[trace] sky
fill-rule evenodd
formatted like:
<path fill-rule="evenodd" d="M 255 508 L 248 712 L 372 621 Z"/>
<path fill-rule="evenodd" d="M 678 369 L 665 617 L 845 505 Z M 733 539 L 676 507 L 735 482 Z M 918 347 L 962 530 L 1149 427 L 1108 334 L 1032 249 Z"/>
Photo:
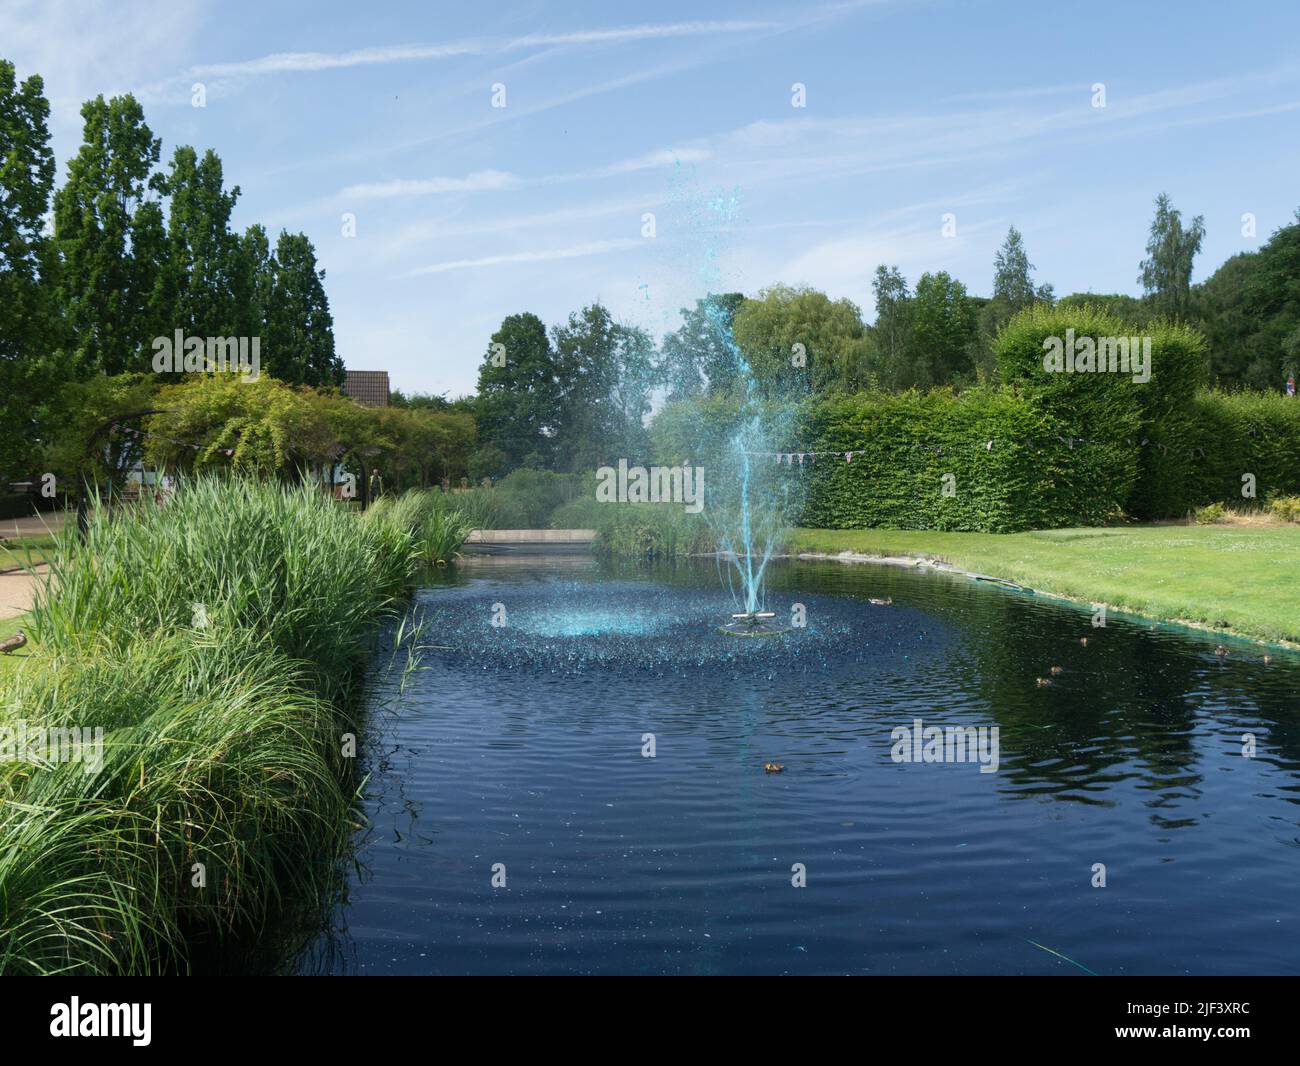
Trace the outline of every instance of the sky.
<path fill-rule="evenodd" d="M 315 244 L 333 314 L 337 347 L 349 369 L 388 369 L 394 388 L 456 396 L 473 391 L 490 336 L 506 315 L 530 310 L 552 326 L 594 300 L 657 337 L 677 326 L 680 308 L 711 291 L 755 293 L 772 284 L 811 285 L 873 314 L 870 280 L 878 264 L 897 265 L 912 284 L 925 271 L 947 270 L 980 296 L 990 293 L 994 256 L 1011 224 L 1021 230 L 1037 278 L 1058 292 L 1141 292 L 1137 277 L 1157 193 L 1167 192 L 1185 217 L 1204 215 L 1207 233 L 1194 281 L 1237 252 L 1257 248 L 1300 207 L 1300 5 L 1276 0 L 1051 3 L 981 0 L 870 0 L 858 3 L 452 3 L 315 0 L 245 2 L 0 0 L 0 55 L 45 78 L 60 179 L 81 138 L 80 103 L 97 94 L 135 93 L 167 159 L 178 144 L 215 149 L 240 193 L 234 223 L 305 232 Z"/>

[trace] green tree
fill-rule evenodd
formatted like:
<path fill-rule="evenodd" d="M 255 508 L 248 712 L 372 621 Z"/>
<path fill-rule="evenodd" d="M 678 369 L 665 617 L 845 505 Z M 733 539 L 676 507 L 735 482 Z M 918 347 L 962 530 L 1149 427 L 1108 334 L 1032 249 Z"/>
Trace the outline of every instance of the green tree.
<path fill-rule="evenodd" d="M 113 419 L 153 409 L 158 382 L 153 374 L 128 373 L 119 375 L 94 374 L 84 379 L 63 381 L 51 403 L 51 422 L 50 441 L 44 456 L 44 469 L 55 473 L 59 484 L 76 493 L 79 476 L 84 475 L 90 483 L 105 487 L 120 487 L 128 471 L 141 456 L 141 441 L 135 429 L 139 422 L 125 422 L 115 430 L 104 430 L 105 424 Z"/>
<path fill-rule="evenodd" d="M 973 378 L 974 366 L 972 352 L 978 326 L 975 306 L 968 296 L 964 285 L 944 272 L 923 274 L 917 283 L 911 307 L 911 326 L 903 385 L 926 388 L 938 385 L 958 384 Z"/>
<path fill-rule="evenodd" d="M 376 445 L 373 412 L 340 397 L 323 396 L 311 390 L 292 387 L 265 375 L 247 383 L 236 373 L 192 374 L 182 381 L 159 388 L 155 403 L 162 412 L 149 418 L 145 457 L 155 465 L 173 470 L 232 469 L 266 476 L 297 477 L 311 467 L 334 463 L 356 448 Z"/>
<path fill-rule="evenodd" d="M 876 309 L 876 318 L 872 328 L 876 343 L 877 357 L 877 372 L 882 388 L 897 389 L 902 387 L 906 375 L 905 364 L 909 345 L 911 300 L 906 281 L 897 266 L 878 265 L 872 285 Z"/>
<path fill-rule="evenodd" d="M 868 385 L 872 348 L 858 306 L 845 298 L 834 302 L 824 293 L 811 289 L 778 285 L 760 292 L 758 298 L 745 301 L 735 316 L 733 328 L 736 341 L 752 371 L 760 396 L 774 398 L 813 392 L 851 392 Z"/>
<path fill-rule="evenodd" d="M 650 409 L 649 399 L 656 380 L 654 343 L 644 330 L 615 321 L 606 308 L 595 303 L 570 316 L 567 322 L 551 331 L 561 392 L 561 416 L 556 445 L 561 464 L 570 471 L 604 464 L 620 457 L 637 459 L 647 453 L 648 440 L 642 421 Z"/>
<path fill-rule="evenodd" d="M 42 230 L 53 186 L 55 165 L 48 134 L 49 107 L 40 76 L 31 76 L 18 85 L 14 64 L 0 59 L 0 474 L 17 470 L 34 458 L 35 441 L 40 433 L 39 416 L 56 373 L 57 326 L 51 298 L 51 276 L 55 266 L 50 245 Z"/>
<path fill-rule="evenodd" d="M 1278 229 L 1258 251 L 1240 254 L 1229 259 L 1193 292 L 1193 310 L 1208 339 L 1211 379 L 1219 385 L 1276 391 L 1288 373 L 1299 371 L 1294 343 L 1300 324 L 1300 211 L 1294 222 Z"/>
<path fill-rule="evenodd" d="M 390 407 L 373 411 L 382 433 L 393 444 L 375 463 L 385 472 L 388 488 L 395 490 L 434 485 L 444 477 L 458 479 L 466 475 L 469 456 L 475 441 L 475 421 L 468 413 L 417 407 Z"/>
<path fill-rule="evenodd" d="M 732 333 L 734 316 L 745 300 L 741 293 L 712 294 L 696 301 L 694 308 L 681 308 L 682 325 L 675 331 L 664 336 L 660 349 L 659 377 L 667 389 L 669 403 L 705 392 L 729 391 L 735 386 L 739 370 L 738 352 Z"/>
<path fill-rule="evenodd" d="M 234 322 L 231 332 L 238 337 L 266 337 L 267 320 L 275 281 L 275 266 L 264 227 L 255 224 L 233 239 L 230 279 Z"/>
<path fill-rule="evenodd" d="M 478 376 L 478 395 L 475 407 L 481 447 L 493 449 L 491 460 L 475 467 L 475 471 L 492 469 L 478 476 L 499 476 L 534 455 L 545 465 L 553 461 L 556 436 L 559 430 L 562 394 L 556 359 L 544 322 L 535 314 L 523 313 L 507 316 L 491 338 Z"/>
<path fill-rule="evenodd" d="M 1032 275 L 1034 268 L 1028 259 L 1020 232 L 1012 225 L 1003 244 L 995 256 L 995 269 L 993 289 L 993 300 L 1001 303 L 1013 314 L 1036 301 L 1051 302 L 1053 288 L 1049 285 L 1035 286 Z"/>
<path fill-rule="evenodd" d="M 1053 292 L 1051 285 L 1036 286 L 1033 279 L 1033 267 L 1028 258 L 1020 232 L 1013 225 L 995 256 L 994 267 L 993 296 L 978 307 L 979 339 L 973 352 L 973 360 L 977 374 L 984 380 L 991 378 L 996 366 L 994 344 L 997 333 L 1014 314 L 1037 302 L 1052 304 Z"/>
<path fill-rule="evenodd" d="M 1068 294 L 1057 301 L 1056 306 L 1065 309 L 1073 308 L 1078 309 L 1089 306 L 1103 310 L 1121 319 L 1129 325 L 1145 325 L 1154 315 L 1152 308 L 1141 299 L 1125 294 L 1101 294 L 1086 292 Z"/>
<path fill-rule="evenodd" d="M 1156 209 L 1147 245 L 1147 258 L 1142 262 L 1139 279 L 1157 312 L 1171 316 L 1183 315 L 1188 311 L 1193 263 L 1201 247 L 1205 232 L 1203 216 L 1196 216 L 1185 230 L 1179 213 L 1166 193 L 1160 193 L 1156 200 Z"/>
<path fill-rule="evenodd" d="M 392 389 L 390 393 L 390 407 L 417 410 L 447 411 L 452 408 L 453 402 L 448 400 L 444 394 L 413 392 L 408 395 L 397 389 Z"/>
<path fill-rule="evenodd" d="M 67 182 L 54 196 L 54 239 L 60 258 L 57 297 L 77 365 L 85 371 L 99 370 L 112 374 L 149 368 L 151 338 L 166 330 L 166 315 L 159 303 L 159 279 L 164 243 L 162 209 L 150 195 L 161 183 L 153 168 L 159 160 L 160 141 L 154 138 L 134 97 L 128 95 L 107 101 L 101 96 L 83 105 L 84 143 L 69 164 Z"/>
<path fill-rule="evenodd" d="M 187 334 L 202 337 L 235 335 L 240 315 L 236 307 L 236 279 L 240 265 L 240 239 L 230 231 L 230 217 L 241 190 L 237 187 L 225 192 L 221 160 L 209 148 L 200 160 L 192 147 L 182 146 L 175 150 L 168 175 L 159 183 L 160 190 L 170 198 L 167 226 L 167 258 L 163 274 L 172 313 L 173 328 L 183 329 Z"/>
<path fill-rule="evenodd" d="M 318 269 L 314 247 L 305 235 L 282 232 L 276 246 L 261 355 L 263 370 L 286 382 L 313 385 L 341 385 L 345 378 L 343 362 L 336 353 L 329 304 L 323 285 L 325 271 Z"/>

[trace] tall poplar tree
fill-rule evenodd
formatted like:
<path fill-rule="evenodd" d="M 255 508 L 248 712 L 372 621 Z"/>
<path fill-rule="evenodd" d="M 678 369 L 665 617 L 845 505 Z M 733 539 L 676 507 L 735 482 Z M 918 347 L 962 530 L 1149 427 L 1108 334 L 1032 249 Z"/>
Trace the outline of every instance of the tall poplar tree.
<path fill-rule="evenodd" d="M 101 95 L 83 105 L 84 134 L 82 147 L 69 163 L 67 182 L 54 196 L 54 240 L 60 259 L 57 298 L 68 334 L 67 343 L 79 370 L 112 373 L 147 369 L 151 358 L 150 339 L 167 329 L 167 317 L 159 302 L 159 276 L 165 252 L 162 209 L 155 195 L 162 182 L 154 170 L 160 156 L 160 142 L 145 123 L 142 108 L 131 94 L 106 101 Z"/>
<path fill-rule="evenodd" d="M 336 354 L 328 299 L 322 285 L 326 272 L 318 268 L 313 245 L 305 235 L 281 232 L 276 246 L 267 309 L 266 331 L 261 344 L 262 369 L 287 383 L 314 385 L 342 385 L 345 375 L 342 359 Z"/>
<path fill-rule="evenodd" d="M 21 467 L 33 457 L 39 431 L 39 416 L 55 374 L 54 356 L 59 343 L 51 299 L 52 250 L 43 230 L 56 170 L 48 133 L 49 104 L 44 95 L 42 78 L 34 75 L 18 84 L 14 64 L 0 59 L 0 473 L 27 473 Z"/>
<path fill-rule="evenodd" d="M 235 275 L 238 268 L 239 237 L 230 230 L 230 219 L 241 189 L 224 190 L 222 162 L 210 148 L 199 158 L 194 148 L 182 145 L 175 150 L 168 174 L 159 185 L 169 199 L 167 231 L 166 289 L 172 304 L 174 326 L 191 335 L 206 337 L 236 335 Z"/>

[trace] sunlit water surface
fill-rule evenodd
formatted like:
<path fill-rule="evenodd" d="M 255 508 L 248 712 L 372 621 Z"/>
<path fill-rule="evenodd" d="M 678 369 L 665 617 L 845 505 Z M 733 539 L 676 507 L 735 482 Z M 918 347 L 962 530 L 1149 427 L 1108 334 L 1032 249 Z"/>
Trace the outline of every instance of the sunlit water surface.
<path fill-rule="evenodd" d="M 610 574 L 586 558 L 462 565 L 447 584 L 421 592 L 415 610 L 428 624 L 424 668 L 405 678 L 376 664 L 365 811 L 370 820 L 330 928 L 297 964 L 304 973 L 857 973 L 1136 974 L 1300 972 L 1300 726 L 1297 657 L 1235 642 L 1219 657 L 1215 639 L 1113 618 L 1103 630 L 1076 609 L 946 576 L 878 566 L 800 563 L 773 566 L 768 605 L 788 625 L 796 602 L 806 608 L 807 628 L 748 640 L 717 632 L 735 609 L 712 564 Z M 981 774 L 979 764 L 895 763 L 891 730 L 923 723 L 999 727 L 998 772 Z M 806 869 L 806 888 L 791 885 L 795 863 Z M 503 864 L 505 887 L 493 887 L 493 865 Z"/>

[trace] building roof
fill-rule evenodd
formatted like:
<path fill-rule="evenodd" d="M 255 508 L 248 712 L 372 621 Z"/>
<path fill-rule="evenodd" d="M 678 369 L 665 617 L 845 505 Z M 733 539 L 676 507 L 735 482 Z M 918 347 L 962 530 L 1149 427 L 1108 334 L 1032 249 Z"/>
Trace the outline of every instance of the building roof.
<path fill-rule="evenodd" d="M 361 406 L 380 407 L 389 407 L 389 379 L 387 370 L 370 371 L 347 370 L 343 392 Z"/>

